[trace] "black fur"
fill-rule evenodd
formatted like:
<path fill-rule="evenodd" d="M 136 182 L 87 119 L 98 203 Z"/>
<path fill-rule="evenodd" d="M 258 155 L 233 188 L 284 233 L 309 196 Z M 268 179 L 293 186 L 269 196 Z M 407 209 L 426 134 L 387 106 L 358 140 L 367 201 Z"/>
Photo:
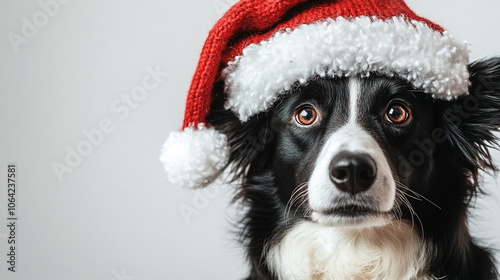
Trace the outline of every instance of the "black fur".
<path fill-rule="evenodd" d="M 375 76 L 362 79 L 364 108 L 360 115 L 359 123 L 375 138 L 386 153 L 398 181 L 427 199 L 410 199 L 411 204 L 418 215 L 419 222 L 415 222 L 416 230 L 423 236 L 428 246 L 429 272 L 440 279 L 497 279 L 498 275 L 490 250 L 479 246 L 470 235 L 467 226 L 467 219 L 471 199 L 481 191 L 478 176 L 480 170 L 496 170 L 487 148 L 496 147 L 496 139 L 493 133 L 500 127 L 500 57 L 474 62 L 469 67 L 471 78 L 470 94 L 453 101 L 436 100 L 400 79 Z M 290 94 L 276 102 L 271 110 L 253 117 L 243 124 L 231 111 L 223 110 L 224 97 L 221 83 L 215 88 L 216 100 L 212 106 L 208 121 L 214 127 L 227 135 L 231 151 L 230 162 L 236 178 L 244 180 L 235 198 L 249 208 L 242 222 L 241 239 L 246 247 L 251 269 L 248 279 L 274 279 L 265 261 L 266 245 L 280 239 L 295 222 L 308 218 L 308 203 L 296 203 L 285 221 L 285 207 L 295 189 L 308 180 L 317 155 L 329 134 L 346 121 L 342 113 L 349 109 L 340 93 L 347 88 L 347 78 L 330 79 L 312 79 L 307 85 L 298 87 Z M 290 114 L 303 102 L 313 100 L 329 118 L 321 124 L 305 133 L 289 125 Z M 380 120 L 378 112 L 393 98 L 411 107 L 415 118 L 410 125 L 402 127 L 386 126 Z M 402 212 L 396 216 L 412 221 L 416 219 L 405 206 L 401 205 Z"/>

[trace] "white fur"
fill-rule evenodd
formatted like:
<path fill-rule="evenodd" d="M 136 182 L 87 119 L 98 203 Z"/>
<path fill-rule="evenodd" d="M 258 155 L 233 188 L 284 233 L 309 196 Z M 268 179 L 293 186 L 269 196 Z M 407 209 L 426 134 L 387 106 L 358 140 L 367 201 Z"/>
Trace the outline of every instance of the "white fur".
<path fill-rule="evenodd" d="M 189 127 L 180 132 L 171 132 L 163 146 L 160 158 L 164 165 L 168 177 L 170 181 L 183 187 L 191 188 L 204 186 L 212 182 L 222 171 L 227 164 L 229 156 L 229 150 L 226 136 L 212 128 L 206 128 L 203 124 L 199 124 L 197 128 Z"/>
<path fill-rule="evenodd" d="M 396 194 L 396 187 L 394 178 L 392 174 L 390 166 L 382 149 L 373 137 L 360 126 L 357 122 L 357 118 L 358 106 L 362 105 L 358 102 L 360 93 L 359 79 L 353 77 L 349 79 L 350 101 L 350 111 L 348 123 L 330 135 L 319 154 L 313 171 L 309 180 L 308 191 L 309 205 L 313 212 L 312 219 L 324 225 L 355 224 L 361 224 L 364 226 L 379 226 L 387 223 L 387 216 L 383 215 L 371 216 L 367 218 L 346 218 L 321 214 L 321 212 L 330 210 L 333 201 L 337 198 L 345 195 L 343 192 L 336 188 L 330 179 L 329 167 L 332 160 L 335 155 L 342 151 L 348 151 L 356 153 L 362 153 L 370 155 L 375 161 L 377 168 L 377 175 L 373 184 L 367 191 L 357 195 L 360 196 L 369 197 L 374 205 L 368 205 L 378 211 L 383 212 L 388 212 L 393 208 Z M 357 206 L 368 206 L 361 204 Z"/>
<path fill-rule="evenodd" d="M 427 280 L 436 278 L 426 274 L 427 264 L 425 246 L 418 236 L 407 223 L 400 221 L 380 227 L 365 228 L 361 229 L 341 227 L 342 228 L 323 226 L 313 222 L 303 221 L 293 227 L 278 244 L 272 246 L 267 254 L 267 263 L 277 278 L 281 280 L 368 280 L 376 279 L 385 280 Z"/>
<path fill-rule="evenodd" d="M 356 120 L 358 116 L 357 111 L 358 103 L 360 92 L 360 82 L 358 77 L 350 77 L 349 80 L 349 105 L 350 103 L 349 109 L 350 107 L 348 123 L 351 124 L 356 124 L 357 122 Z"/>
<path fill-rule="evenodd" d="M 266 111 L 277 99 L 280 94 L 286 94 L 295 84 L 303 84 L 315 76 L 328 77 L 358 75 L 367 76 L 374 72 L 390 76 L 396 75 L 406 79 L 416 87 L 431 93 L 437 98 L 450 99 L 467 94 L 469 83 L 469 73 L 467 69 L 469 50 L 466 42 L 460 42 L 446 32 L 441 33 L 432 29 L 422 22 L 413 21 L 409 22 L 402 17 L 396 17 L 384 21 L 376 18 L 364 17 L 349 19 L 340 17 L 335 20 L 329 19 L 307 25 L 301 25 L 293 30 L 288 29 L 277 33 L 269 39 L 246 47 L 240 56 L 231 61 L 223 71 L 226 92 L 229 96 L 225 107 L 231 109 L 238 115 L 241 121 L 245 121 L 256 113 Z"/>

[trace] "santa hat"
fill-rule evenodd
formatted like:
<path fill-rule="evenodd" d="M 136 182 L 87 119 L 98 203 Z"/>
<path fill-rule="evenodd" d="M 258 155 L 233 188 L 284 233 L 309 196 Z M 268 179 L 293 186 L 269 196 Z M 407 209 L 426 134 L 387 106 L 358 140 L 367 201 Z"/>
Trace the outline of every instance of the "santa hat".
<path fill-rule="evenodd" d="M 280 95 L 289 94 L 291 87 L 305 83 L 313 77 L 330 77 L 378 74 L 401 77 L 416 87 L 440 99 L 452 99 L 468 93 L 469 80 L 467 43 L 458 41 L 440 26 L 424 18 L 418 16 L 401 0 L 241 0 L 232 7 L 215 25 L 208 35 L 188 94 L 183 129 L 179 132 L 172 132 L 163 146 L 161 158 L 170 180 L 174 183 L 189 187 L 205 186 L 218 177 L 227 164 L 229 156 L 229 149 L 225 135 L 211 127 L 205 120 L 214 97 L 212 93 L 214 83 L 222 79 L 226 96 L 226 109 L 232 110 L 243 123 L 259 113 L 267 111 Z"/>

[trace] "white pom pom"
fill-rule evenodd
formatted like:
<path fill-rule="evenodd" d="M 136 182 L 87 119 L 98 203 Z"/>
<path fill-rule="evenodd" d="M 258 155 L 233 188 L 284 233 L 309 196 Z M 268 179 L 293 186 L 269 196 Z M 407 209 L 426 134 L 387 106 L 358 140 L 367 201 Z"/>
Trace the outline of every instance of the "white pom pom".
<path fill-rule="evenodd" d="M 171 132 L 162 149 L 160 159 L 163 164 L 169 179 L 172 183 L 188 188 L 203 187 L 207 185 L 217 178 L 227 164 L 229 156 L 229 149 L 225 135 L 212 128 L 206 128 L 203 124 L 199 124 L 196 129 L 191 127 L 185 129 L 181 132 Z"/>

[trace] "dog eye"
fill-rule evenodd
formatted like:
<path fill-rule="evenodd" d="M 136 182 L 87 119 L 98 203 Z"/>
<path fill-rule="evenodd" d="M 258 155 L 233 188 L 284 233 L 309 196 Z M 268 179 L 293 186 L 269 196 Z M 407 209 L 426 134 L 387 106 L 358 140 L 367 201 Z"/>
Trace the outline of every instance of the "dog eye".
<path fill-rule="evenodd" d="M 310 125 L 314 123 L 317 119 L 317 114 L 316 110 L 311 107 L 303 107 L 296 111 L 295 118 L 298 123 L 302 125 Z"/>
<path fill-rule="evenodd" d="M 386 116 L 388 121 L 395 124 L 402 124 L 409 120 L 410 114 L 409 109 L 402 105 L 396 104 L 394 105 L 389 106 L 386 112 Z"/>

